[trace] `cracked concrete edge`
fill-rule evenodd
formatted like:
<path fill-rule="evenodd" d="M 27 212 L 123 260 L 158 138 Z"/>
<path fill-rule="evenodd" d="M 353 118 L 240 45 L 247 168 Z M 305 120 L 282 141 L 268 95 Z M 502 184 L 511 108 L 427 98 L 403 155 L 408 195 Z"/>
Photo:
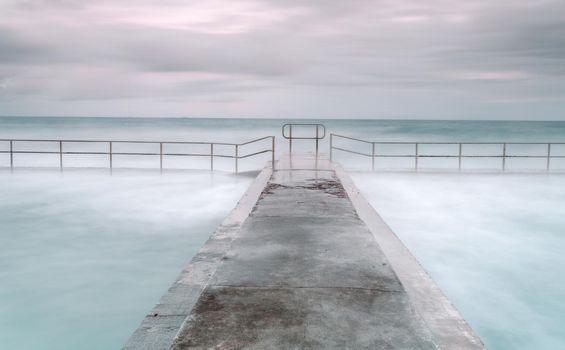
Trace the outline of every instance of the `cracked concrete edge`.
<path fill-rule="evenodd" d="M 246 191 L 235 207 L 187 265 L 169 289 L 161 298 L 159 302 L 144 319 L 141 324 L 130 337 L 123 349 L 132 350 L 163 350 L 170 349 L 176 337 L 182 328 L 194 305 L 208 284 L 239 231 L 243 223 L 249 216 L 272 175 L 273 171 L 269 161 Z"/>
<path fill-rule="evenodd" d="M 365 198 L 349 176 L 340 165 L 336 164 L 334 168 L 338 178 L 342 183 L 359 216 L 365 223 L 377 241 L 405 289 L 415 309 L 433 334 L 435 342 L 440 349 L 477 350 L 486 348 L 480 339 L 471 328 L 416 259 Z"/>

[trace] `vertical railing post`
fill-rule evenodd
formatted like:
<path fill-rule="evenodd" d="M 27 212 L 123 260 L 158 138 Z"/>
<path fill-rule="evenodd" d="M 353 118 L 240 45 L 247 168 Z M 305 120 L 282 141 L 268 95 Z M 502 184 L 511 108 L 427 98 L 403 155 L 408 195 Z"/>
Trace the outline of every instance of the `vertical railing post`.
<path fill-rule="evenodd" d="M 316 142 L 315 140 L 316 144 L 316 157 L 318 157 L 319 141 L 318 136 L 319 138 L 319 124 L 316 124 Z"/>
<path fill-rule="evenodd" d="M 59 157 L 60 169 L 62 172 L 63 168 L 63 146 L 62 148 L 63 142 L 61 141 L 59 141 Z"/>
<path fill-rule="evenodd" d="M 272 136 L 272 154 L 272 169 L 275 170 L 275 136 Z"/>
<path fill-rule="evenodd" d="M 238 171 L 238 167 L 239 151 L 239 145 L 236 144 L 235 147 L 235 172 L 237 175 Z"/>
<path fill-rule="evenodd" d="M 330 161 L 331 163 L 333 156 L 333 133 L 330 133 Z"/>
<path fill-rule="evenodd" d="M 113 167 L 113 148 L 112 141 L 109 141 L 109 163 L 110 171 L 112 171 Z"/>
<path fill-rule="evenodd" d="M 10 140 L 10 167 L 12 171 L 14 167 L 13 147 L 13 140 Z"/>
<path fill-rule="evenodd" d="M 458 162 L 458 170 L 461 171 L 462 165 L 462 143 L 459 143 L 459 147 Z"/>
<path fill-rule="evenodd" d="M 506 143 L 504 143 L 503 146 L 502 164 L 502 170 L 505 171 L 506 169 Z"/>
<path fill-rule="evenodd" d="M 415 143 L 415 169 L 417 172 L 418 168 L 418 143 Z"/>
<path fill-rule="evenodd" d="M 376 170 L 375 169 L 375 144 L 373 141 L 372 146 L 372 171 Z"/>
<path fill-rule="evenodd" d="M 289 154 L 292 154 L 292 124 L 290 124 L 289 127 Z"/>
<path fill-rule="evenodd" d="M 210 170 L 213 171 L 214 169 L 214 145 L 212 142 L 210 145 Z"/>
<path fill-rule="evenodd" d="M 163 169 L 163 142 L 161 142 L 159 143 L 160 153 L 160 173 L 162 173 Z"/>
<path fill-rule="evenodd" d="M 547 157 L 546 170 L 549 171 L 550 169 L 551 150 L 551 143 L 548 143 L 547 148 Z"/>

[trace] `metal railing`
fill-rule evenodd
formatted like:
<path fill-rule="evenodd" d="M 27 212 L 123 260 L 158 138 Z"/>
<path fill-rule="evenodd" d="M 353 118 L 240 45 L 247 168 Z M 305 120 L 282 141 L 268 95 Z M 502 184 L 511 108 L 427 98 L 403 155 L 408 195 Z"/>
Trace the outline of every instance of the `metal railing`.
<path fill-rule="evenodd" d="M 9 150 L 0 150 L 0 154 L 9 154 L 10 169 L 14 169 L 15 165 L 14 161 L 17 154 L 53 154 L 58 155 L 59 161 L 59 167 L 62 171 L 64 167 L 64 155 L 108 155 L 108 166 L 111 171 L 114 167 L 114 156 L 159 156 L 159 168 L 162 172 L 164 158 L 168 156 L 177 157 L 210 157 L 210 170 L 214 171 L 214 158 L 225 158 L 234 159 L 234 169 L 237 174 L 239 170 L 239 160 L 270 152 L 273 170 L 275 166 L 275 136 L 267 136 L 242 143 L 202 142 L 166 141 L 136 141 L 114 140 L 62 140 L 40 139 L 0 139 L 0 143 L 5 142 L 9 144 Z M 159 152 L 131 152 L 123 151 L 117 152 L 112 149 L 116 144 L 142 144 L 159 146 Z M 189 153 L 169 152 L 163 151 L 166 145 L 200 145 L 209 146 L 209 152 L 203 153 Z M 17 150 L 17 143 L 54 143 L 59 148 L 55 151 L 35 150 Z M 64 146 L 70 144 L 103 144 L 107 145 L 107 151 L 69 151 L 64 149 Z M 272 140 L 269 148 L 246 154 L 241 155 L 241 147 L 254 144 L 268 139 Z M 224 146 L 233 147 L 233 154 L 221 154 L 214 151 L 217 146 Z"/>
<path fill-rule="evenodd" d="M 315 140 L 315 144 L 316 154 L 318 154 L 319 146 L 319 140 L 325 138 L 326 134 L 326 129 L 323 124 L 293 123 L 287 123 L 282 126 L 282 137 L 289 140 L 289 153 L 292 154 L 292 140 L 294 139 L 311 140 Z M 315 126 L 315 136 L 293 136 L 293 126 Z M 322 136 L 320 136 L 320 128 L 323 132 Z M 288 134 L 284 133 L 288 128 Z"/>
<path fill-rule="evenodd" d="M 364 140 L 337 134 L 330 134 L 330 161 L 333 157 L 333 150 L 338 150 L 344 152 L 365 156 L 371 158 L 371 163 L 372 170 L 375 170 L 375 159 L 382 158 L 413 158 L 413 169 L 417 171 L 419 168 L 419 160 L 423 158 L 431 158 L 458 159 L 458 170 L 462 170 L 462 163 L 463 159 L 472 158 L 497 159 L 501 159 L 501 170 L 505 172 L 507 165 L 507 159 L 545 159 L 545 170 L 551 170 L 551 159 L 564 159 L 565 155 L 558 155 L 552 154 L 552 146 L 558 145 L 563 146 L 565 143 L 559 143 L 553 142 L 549 143 L 531 142 L 377 142 Z M 545 154 L 541 155 L 509 154 L 507 148 L 512 145 L 520 145 L 527 146 L 540 145 L 545 146 Z M 334 138 L 348 140 L 371 145 L 371 153 L 367 153 L 334 146 Z M 496 145 L 500 146 L 501 154 L 489 154 L 485 155 L 475 154 L 468 154 L 464 152 L 464 146 L 470 146 L 473 145 Z M 457 154 L 422 154 L 420 145 L 452 145 L 456 146 Z M 413 147 L 413 154 L 402 154 L 380 153 L 376 150 L 376 145 L 407 145 Z"/>

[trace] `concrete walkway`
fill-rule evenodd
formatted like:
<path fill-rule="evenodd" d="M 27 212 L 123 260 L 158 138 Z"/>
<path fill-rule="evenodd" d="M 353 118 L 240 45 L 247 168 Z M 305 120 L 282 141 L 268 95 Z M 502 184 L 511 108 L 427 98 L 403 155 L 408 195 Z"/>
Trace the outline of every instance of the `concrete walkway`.
<path fill-rule="evenodd" d="M 303 157 L 293 159 L 293 171 L 277 170 L 259 199 L 252 214 L 246 221 L 208 286 L 199 299 L 172 349 L 209 348 L 293 349 L 318 348 L 349 349 L 434 349 L 430 334 L 412 309 L 406 294 L 372 235 L 359 218 L 327 161 L 319 161 L 318 170 L 294 170 L 314 167 Z M 287 158 L 278 164 L 283 169 L 291 164 Z"/>
<path fill-rule="evenodd" d="M 440 347 L 435 340 L 434 333 L 417 310 L 372 233 L 360 218 L 329 161 L 302 156 L 281 159 L 276 170 L 268 180 L 248 218 L 241 223 L 228 241 L 218 246 L 213 240 L 204 246 L 204 268 L 198 264 L 199 258 L 183 274 L 155 310 L 154 318 L 163 317 L 163 312 L 179 316 L 166 335 L 167 327 L 151 326 L 151 314 L 125 347 L 133 349 L 242 349 L 436 349 Z M 164 338 L 155 339 L 151 332 L 165 334 Z M 478 347 L 462 346 L 467 349 L 482 348 L 478 340 Z M 189 288 L 179 294 L 178 288 Z"/>

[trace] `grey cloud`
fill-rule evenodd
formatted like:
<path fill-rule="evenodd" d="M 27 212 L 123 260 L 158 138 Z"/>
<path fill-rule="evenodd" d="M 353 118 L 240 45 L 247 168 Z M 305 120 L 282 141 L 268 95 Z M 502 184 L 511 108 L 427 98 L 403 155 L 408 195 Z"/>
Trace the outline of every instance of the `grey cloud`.
<path fill-rule="evenodd" d="M 526 6 L 498 6 L 488 7 L 479 13 L 477 19 L 464 31 L 454 33 L 461 42 L 452 47 L 444 50 L 442 62 L 453 66 L 467 65 L 472 67 L 492 69 L 522 69 L 536 74 L 559 75 L 565 74 L 565 3 L 558 2 Z"/>
<path fill-rule="evenodd" d="M 305 8 L 304 13 L 259 29 L 231 34 L 214 34 L 184 30 L 156 28 L 134 24 L 99 23 L 70 30 L 58 26 L 42 29 L 13 26 L 0 31 L 0 64 L 25 67 L 27 73 L 10 72 L 16 86 L 36 86 L 28 94 L 38 94 L 47 99 L 93 100 L 163 97 L 192 99 L 205 96 L 211 101 L 251 99 L 262 94 L 276 94 L 282 104 L 295 99 L 304 88 L 323 102 L 328 95 L 341 94 L 355 100 L 369 112 L 376 106 L 370 100 L 373 93 L 403 100 L 405 96 L 443 96 L 446 107 L 467 99 L 469 104 L 492 99 L 533 98 L 559 94 L 565 86 L 565 5 L 562 1 L 529 3 L 510 0 L 496 2 L 477 0 L 465 2 L 446 0 L 407 1 L 361 0 L 348 1 L 264 0 L 276 10 L 283 8 Z M 208 81 L 173 79 L 154 84 L 140 81 L 139 77 L 152 71 L 173 75 L 188 72 L 204 72 L 237 77 L 232 79 Z M 29 8 L 48 7 L 81 7 L 88 3 L 83 1 L 21 1 Z M 76 65 L 106 72 L 97 80 L 86 79 L 77 72 Z M 500 79 L 481 79 L 481 74 L 488 76 L 490 71 L 493 75 L 516 72 L 516 78 Z M 457 78 L 477 73 L 478 79 Z M 461 14 L 461 22 L 449 22 Z M 174 10 L 174 0 L 166 3 Z M 435 103 L 433 107 L 441 110 L 441 103 Z M 356 89 L 364 92 L 355 96 Z"/>
<path fill-rule="evenodd" d="M 120 45 L 120 54 L 122 59 L 137 65 L 143 69 L 153 71 L 195 71 L 274 76 L 279 75 L 289 74 L 298 69 L 301 61 L 300 53 L 284 42 L 285 38 L 281 38 L 278 42 L 273 38 L 260 35 L 219 35 L 196 33 L 198 34 L 175 31 L 146 31 L 134 35 L 140 39 L 128 39 Z"/>
<path fill-rule="evenodd" d="M 51 54 L 49 50 L 42 45 L 25 39 L 20 35 L 12 30 L 7 29 L 0 27 L 0 64 L 20 64 L 35 61 L 41 61 Z"/>
<path fill-rule="evenodd" d="M 52 7 L 75 7 L 80 6 L 85 4 L 87 2 L 84 0 L 11 0 L 13 6 L 27 10 L 32 10 L 41 8 Z"/>

